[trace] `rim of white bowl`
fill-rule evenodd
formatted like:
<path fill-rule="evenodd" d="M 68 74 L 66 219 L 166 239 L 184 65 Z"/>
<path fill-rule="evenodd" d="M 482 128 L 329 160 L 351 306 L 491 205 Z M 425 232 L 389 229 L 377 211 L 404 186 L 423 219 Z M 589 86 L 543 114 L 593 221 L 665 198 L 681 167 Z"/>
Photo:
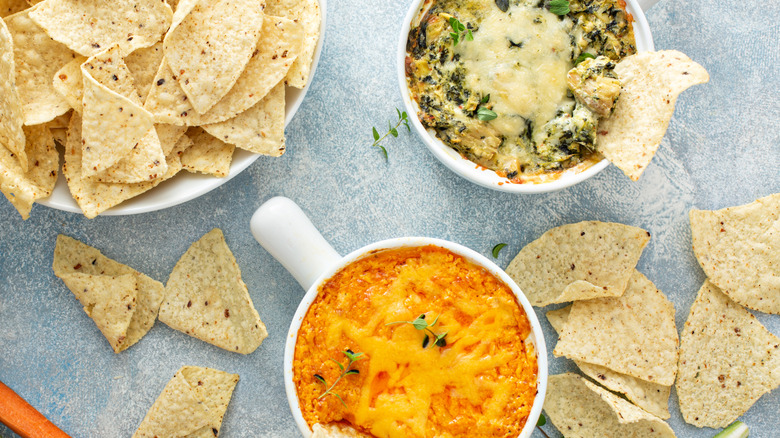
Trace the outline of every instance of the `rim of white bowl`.
<path fill-rule="evenodd" d="M 423 3 L 431 0 L 416 0 L 411 5 L 404 19 L 399 38 L 397 57 L 397 75 L 404 106 L 414 129 L 430 151 L 442 164 L 461 177 L 480 186 L 499 191 L 523 194 L 535 194 L 557 191 L 579 183 L 592 177 L 609 166 L 609 161 L 604 159 L 579 172 L 579 165 L 563 172 L 558 178 L 546 182 L 517 184 L 504 177 L 497 175 L 494 171 L 480 167 L 473 162 L 463 157 L 456 151 L 439 140 L 432 131 L 426 130 L 417 116 L 419 108 L 411 96 L 407 85 L 405 68 L 406 46 L 412 21 L 416 18 Z M 646 19 L 642 10 L 636 0 L 626 0 L 626 9 L 634 18 L 634 32 L 638 52 L 654 50 L 653 39 Z"/>
<path fill-rule="evenodd" d="M 548 370 L 547 349 L 542 329 L 533 307 L 519 287 L 499 266 L 481 254 L 461 244 L 441 239 L 425 237 L 402 237 L 379 241 L 356 250 L 345 256 L 322 274 L 308 290 L 300 303 L 292 320 L 285 344 L 284 359 L 284 375 L 285 389 L 289 405 L 296 424 L 304 437 L 310 437 L 312 432 L 303 417 L 299 399 L 293 381 L 293 362 L 298 333 L 304 317 L 319 293 L 319 286 L 349 264 L 364 257 L 374 251 L 407 247 L 415 247 L 433 245 L 447 249 L 486 269 L 510 287 L 526 315 L 531 326 L 531 333 L 527 339 L 533 343 L 537 358 L 537 392 L 530 413 L 518 438 L 530 438 L 542 410 L 546 393 Z"/>
<path fill-rule="evenodd" d="M 223 185 L 242 172 L 258 159 L 260 155 L 236 148 L 227 177 L 221 178 L 186 172 L 182 172 L 145 193 L 126 201 L 103 212 L 98 216 L 117 216 L 132 215 L 157 211 L 176 206 L 201 196 Z M 326 26 L 326 0 L 318 0 L 320 8 L 320 36 L 315 51 L 308 80 L 304 88 L 286 87 L 285 127 L 290 123 L 301 105 L 311 85 L 318 66 L 323 46 Z M 54 209 L 81 214 L 82 211 L 71 195 L 64 176 L 60 170 L 56 184 L 51 196 L 37 203 Z"/>

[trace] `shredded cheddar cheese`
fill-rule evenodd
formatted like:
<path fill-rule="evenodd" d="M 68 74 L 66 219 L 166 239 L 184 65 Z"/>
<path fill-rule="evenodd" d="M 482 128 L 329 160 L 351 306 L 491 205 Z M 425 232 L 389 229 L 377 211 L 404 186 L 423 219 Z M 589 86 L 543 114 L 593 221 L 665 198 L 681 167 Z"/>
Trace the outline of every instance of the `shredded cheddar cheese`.
<path fill-rule="evenodd" d="M 298 335 L 293 366 L 295 383 L 304 417 L 310 426 L 316 423 L 347 422 L 360 431 L 379 437 L 517 437 L 524 425 L 536 394 L 537 366 L 532 344 L 526 341 L 531 331 L 527 317 L 508 286 L 484 269 L 443 248 L 427 246 L 376 252 L 347 266 L 322 285 L 318 297 L 307 312 Z M 346 407 L 334 395 L 318 398 L 326 388 L 313 375 L 318 374 L 331 384 L 342 372 L 330 359 L 345 362 L 344 349 L 365 353 L 366 358 L 352 365 L 360 374 L 345 376 L 332 391 L 343 397 Z M 431 329 L 438 334 L 447 332 L 445 347 L 422 347 L 424 333 L 410 324 L 386 325 L 396 321 L 412 321 L 424 312 L 430 323 L 438 315 L 438 321 Z"/>

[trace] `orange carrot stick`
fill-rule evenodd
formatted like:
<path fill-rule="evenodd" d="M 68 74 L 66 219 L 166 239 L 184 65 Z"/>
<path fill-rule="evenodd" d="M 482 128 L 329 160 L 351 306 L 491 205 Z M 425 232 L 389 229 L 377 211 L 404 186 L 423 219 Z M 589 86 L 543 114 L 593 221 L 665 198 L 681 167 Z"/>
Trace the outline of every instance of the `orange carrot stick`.
<path fill-rule="evenodd" d="M 71 438 L 47 419 L 39 412 L 7 386 L 0 381 L 0 421 L 23 438 Z"/>

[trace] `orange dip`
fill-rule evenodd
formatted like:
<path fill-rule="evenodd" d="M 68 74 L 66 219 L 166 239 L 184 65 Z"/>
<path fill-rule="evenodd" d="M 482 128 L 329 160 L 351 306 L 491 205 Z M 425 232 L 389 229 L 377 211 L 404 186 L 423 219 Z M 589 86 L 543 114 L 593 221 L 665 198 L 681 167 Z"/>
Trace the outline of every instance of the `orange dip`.
<path fill-rule="evenodd" d="M 517 437 L 525 424 L 537 392 L 536 382 L 538 369 L 534 348 L 528 339 L 531 329 L 527 316 L 509 287 L 485 269 L 448 250 L 433 245 L 378 251 L 348 265 L 322 284 L 318 295 L 305 316 L 298 335 L 293 364 L 293 378 L 307 424 L 345 422 L 362 432 L 378 437 Z M 317 399 L 328 388 L 313 375 L 323 376 L 329 386 L 343 373 L 331 358 L 346 366 L 348 362 L 343 350 L 364 353 L 364 358 L 352 366 L 360 372 L 344 376 L 331 391 L 342 397 L 346 406 L 333 394 Z M 422 313 L 430 323 L 438 316 L 437 324 L 429 328 L 436 334 L 446 333 L 446 347 L 437 347 L 433 341 L 423 349 L 424 332 L 410 324 L 386 324 L 398 321 L 413 321 Z"/>

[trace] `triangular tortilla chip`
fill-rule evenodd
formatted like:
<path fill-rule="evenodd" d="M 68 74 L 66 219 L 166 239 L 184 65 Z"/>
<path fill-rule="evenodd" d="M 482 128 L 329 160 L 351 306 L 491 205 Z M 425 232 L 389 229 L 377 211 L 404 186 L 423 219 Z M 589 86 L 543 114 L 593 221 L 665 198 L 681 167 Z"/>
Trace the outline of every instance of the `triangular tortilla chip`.
<path fill-rule="evenodd" d="M 282 155 L 286 149 L 284 133 L 285 111 L 285 87 L 283 83 L 279 83 L 265 98 L 244 112 L 231 119 L 218 123 L 201 126 L 206 132 L 225 142 L 254 153 L 277 157 Z"/>
<path fill-rule="evenodd" d="M 309 78 L 316 49 L 320 36 L 321 17 L 319 7 L 319 2 L 315 0 L 267 0 L 266 13 L 275 16 L 285 17 L 303 25 L 305 35 L 300 55 L 296 60 L 286 77 L 286 85 L 297 88 L 304 88 Z"/>
<path fill-rule="evenodd" d="M 675 324 L 673 304 L 643 274 L 634 270 L 625 292 L 621 297 L 575 301 L 554 351 L 555 356 L 565 356 L 570 359 L 603 366 L 618 372 L 660 385 L 669 386 L 674 383 L 678 356 L 678 336 Z"/>
<path fill-rule="evenodd" d="M 158 71 L 153 81 L 154 84 L 144 106 L 160 120 L 193 126 L 222 122 L 231 118 L 253 106 L 263 98 L 282 80 L 299 53 L 303 35 L 303 27 L 291 20 L 265 15 L 262 34 L 257 43 L 256 49 L 243 72 L 233 87 L 223 98 L 204 114 L 199 114 L 193 107 L 187 96 L 174 77 L 174 73 L 167 64 Z"/>
<path fill-rule="evenodd" d="M 672 50 L 655 52 L 643 52 L 623 58 L 617 65 L 615 69 L 622 83 L 622 89 L 613 113 L 610 117 L 601 121 L 598 127 L 597 150 L 633 180 L 638 180 L 641 174 L 651 161 L 667 130 L 678 95 L 691 86 L 709 81 L 709 76 L 705 69 L 680 52 Z"/>
<path fill-rule="evenodd" d="M 652 383 L 613 371 L 605 367 L 578 361 L 574 361 L 583 373 L 608 389 L 624 394 L 627 399 L 652 414 L 662 419 L 670 419 L 670 413 L 668 409 L 668 402 L 672 386 L 665 386 Z M 561 309 L 547 312 L 546 316 L 557 333 L 562 332 L 572 306 L 570 305 Z"/>
<path fill-rule="evenodd" d="M 0 190 L 19 212 L 23 219 L 28 219 L 33 203 L 40 199 L 50 196 L 56 182 L 59 163 L 59 155 L 56 150 L 52 134 L 44 125 L 37 125 L 23 128 L 26 139 L 25 152 L 29 160 L 30 167 L 27 172 L 23 171 L 14 153 L 9 151 L 0 145 Z"/>
<path fill-rule="evenodd" d="M 254 52 L 263 26 L 263 16 L 264 2 L 260 0 L 184 0 L 179 3 L 170 29 L 163 40 L 165 56 L 179 83 L 197 112 L 204 114 L 230 91 Z"/>
<path fill-rule="evenodd" d="M 218 229 L 214 229 L 192 245 L 179 260 L 171 273 L 166 286 L 166 296 L 160 308 L 159 320 L 175 329 L 222 348 L 243 354 L 252 353 L 268 335 L 266 329 L 253 305 L 235 259 L 224 239 L 223 233 Z"/>
<path fill-rule="evenodd" d="M 166 124 L 156 124 L 155 126 L 161 146 L 163 152 L 166 157 L 169 155 L 176 145 L 178 141 L 182 138 L 187 130 L 187 126 L 181 126 Z"/>
<path fill-rule="evenodd" d="M 151 329 L 156 319 L 160 304 L 164 296 L 164 288 L 163 284 L 125 265 L 115 261 L 105 256 L 98 250 L 67 236 L 58 235 L 54 253 L 53 268 L 55 275 L 62 278 L 76 274 L 115 276 L 127 274 L 132 274 L 136 279 L 138 291 L 136 300 L 137 306 L 133 314 L 126 334 L 127 338 L 119 351 L 126 349 L 137 342 Z"/>
<path fill-rule="evenodd" d="M 0 0 L 0 18 L 3 18 L 25 10 L 29 8 L 29 3 L 25 0 Z"/>
<path fill-rule="evenodd" d="M 691 210 L 690 215 L 693 249 L 700 265 L 712 283 L 716 285 L 733 300 L 746 307 L 766 313 L 780 314 L 780 193 L 776 193 L 748 204 L 714 211 Z"/>
<path fill-rule="evenodd" d="M 53 38 L 83 56 L 92 56 L 115 44 L 121 44 L 123 54 L 127 54 L 140 47 L 148 47 L 158 42 L 171 25 L 173 12 L 165 2 L 158 0 L 115 1 L 111 0 L 47 0 L 34 8 L 30 14 L 31 18 Z"/>
<path fill-rule="evenodd" d="M 183 168 L 191 172 L 198 172 L 206 174 L 210 174 L 217 177 L 225 177 L 229 174 L 230 166 L 235 148 L 235 146 L 230 144 L 225 143 L 207 133 L 200 128 L 190 128 L 187 134 L 193 142 L 193 146 L 187 149 L 181 156 L 181 160 Z"/>
<path fill-rule="evenodd" d="M 186 151 L 193 146 L 192 140 L 186 135 L 182 135 L 171 150 L 166 156 L 169 163 L 176 159 L 181 164 L 181 158 Z M 183 168 L 183 164 L 179 167 Z"/>
<path fill-rule="evenodd" d="M 23 112 L 26 125 L 33 125 L 45 123 L 66 112 L 70 107 L 54 88 L 52 79 L 58 70 L 72 60 L 75 56 L 67 47 L 50 38 L 43 29 L 36 24 L 29 16 L 33 8 L 6 18 L 5 21 L 11 34 L 14 44 L 14 57 L 16 73 L 16 87 L 23 106 Z"/>
<path fill-rule="evenodd" d="M 621 224 L 590 221 L 561 226 L 550 230 L 536 240 L 526 245 L 507 267 L 506 272 L 520 287 L 533 306 L 544 306 L 556 303 L 622 295 L 644 248 L 650 239 L 649 233 L 643 229 Z"/>
<path fill-rule="evenodd" d="M 698 427 L 725 427 L 744 413 L 763 395 L 780 386 L 780 339 L 771 333 L 749 312 L 726 296 L 712 283 L 705 281 L 698 293 L 682 332 L 679 363 L 679 376 L 676 386 L 681 411 L 685 421 Z"/>
<path fill-rule="evenodd" d="M 127 334 L 131 319 L 136 309 L 137 291 L 136 277 L 130 273 L 116 276 L 81 274 L 69 274 L 61 277 L 66 285 L 81 303 L 85 312 L 94 322 L 108 341 L 115 353 L 122 351 L 127 340 Z"/>
<path fill-rule="evenodd" d="M 674 433 L 667 423 L 598 386 L 575 374 L 567 373 L 549 376 L 544 409 L 553 425 L 566 436 L 585 438 L 625 437 L 640 438 L 664 438 L 675 437 Z"/>
<path fill-rule="evenodd" d="M 16 74 L 14 58 L 14 51 L 12 37 L 4 20 L 0 20 L 0 116 L 0 144 L 16 155 L 21 167 L 25 172 L 28 168 L 27 157 L 25 153 L 25 137 L 22 127 L 24 123 L 24 115 L 16 84 Z"/>
<path fill-rule="evenodd" d="M 131 149 L 130 153 L 111 167 L 99 173 L 93 175 L 92 179 L 99 182 L 116 183 L 136 183 L 152 181 L 166 175 L 168 167 L 162 147 L 154 127 L 145 134 L 136 146 Z"/>
<path fill-rule="evenodd" d="M 153 83 L 154 78 L 162 62 L 164 56 L 163 51 L 162 42 L 159 42 L 150 47 L 137 49 L 127 56 L 124 61 L 131 72 L 142 102 L 145 102 Z"/>
<path fill-rule="evenodd" d="M 189 437 L 217 437 L 224 414 L 239 376 L 214 369 L 188 366 L 183 366 L 166 385 L 162 392 L 147 413 L 141 424 L 134 434 L 132 438 Z"/>
<path fill-rule="evenodd" d="M 79 56 L 66 64 L 55 73 L 53 80 L 53 86 L 60 96 L 68 102 L 68 105 L 80 114 L 82 113 L 83 99 L 83 77 L 81 71 L 81 66 L 89 58 Z"/>

